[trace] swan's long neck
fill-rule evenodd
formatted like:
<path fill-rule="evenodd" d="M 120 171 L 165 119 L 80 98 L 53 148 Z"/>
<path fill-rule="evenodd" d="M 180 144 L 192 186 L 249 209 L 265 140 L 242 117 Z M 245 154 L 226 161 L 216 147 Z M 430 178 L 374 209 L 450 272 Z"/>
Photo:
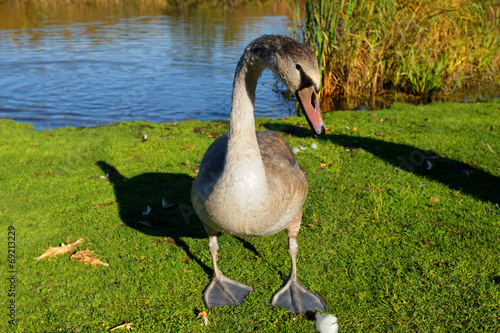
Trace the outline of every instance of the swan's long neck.
<path fill-rule="evenodd" d="M 233 84 L 232 105 L 230 119 L 230 139 L 233 143 L 241 142 L 242 139 L 247 140 L 255 137 L 254 105 L 255 101 L 255 92 L 258 80 L 262 72 L 265 68 L 260 58 L 256 58 L 247 50 L 240 59 L 236 71 Z"/>
<path fill-rule="evenodd" d="M 247 49 L 239 61 L 236 71 L 233 85 L 232 104 L 230 119 L 230 128 L 228 146 L 223 174 L 223 178 L 247 191 L 252 189 L 261 192 L 267 189 L 266 175 L 259 148 L 255 131 L 254 106 L 257 82 L 263 70 L 267 67 L 262 59 Z"/>

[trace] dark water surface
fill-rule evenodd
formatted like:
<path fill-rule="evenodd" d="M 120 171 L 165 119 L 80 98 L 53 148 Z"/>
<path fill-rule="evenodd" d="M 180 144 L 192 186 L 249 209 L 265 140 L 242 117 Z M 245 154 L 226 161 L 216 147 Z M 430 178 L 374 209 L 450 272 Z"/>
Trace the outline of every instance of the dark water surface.
<path fill-rule="evenodd" d="M 167 122 L 195 119 L 204 120 L 229 119 L 232 82 L 236 64 L 245 46 L 253 39 L 263 34 L 276 33 L 291 35 L 289 17 L 286 2 L 265 6 L 255 6 L 228 11 L 200 11 L 188 13 L 170 13 L 164 8 L 152 8 L 133 6 L 82 6 L 70 5 L 46 8 L 3 3 L 0 7 L 0 117 L 33 124 L 36 130 L 66 126 L 92 126 L 121 121 L 142 120 L 156 122 Z M 294 102 L 284 100 L 274 87 L 275 81 L 270 71 L 265 71 L 257 89 L 256 115 L 274 118 L 294 114 Z"/>

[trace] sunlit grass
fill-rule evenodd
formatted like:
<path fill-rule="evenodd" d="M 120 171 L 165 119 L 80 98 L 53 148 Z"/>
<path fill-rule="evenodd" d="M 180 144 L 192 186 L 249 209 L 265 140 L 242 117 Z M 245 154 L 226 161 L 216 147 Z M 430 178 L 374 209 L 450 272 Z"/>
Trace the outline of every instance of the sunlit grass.
<path fill-rule="evenodd" d="M 203 327 L 196 315 L 205 309 L 201 294 L 211 278 L 211 263 L 203 228 L 190 208 L 189 190 L 204 152 L 214 138 L 228 130 L 227 122 L 188 121 L 175 124 L 123 123 L 91 128 L 62 128 L 37 132 L 29 125 L 0 119 L 0 210 L 2 250 L 0 266 L 5 273 L 7 226 L 16 227 L 17 311 L 17 332 L 103 332 L 123 323 L 132 323 L 136 332 L 195 332 L 202 331 L 245 332 L 313 332 L 315 323 L 284 310 L 271 308 L 270 299 L 290 271 L 285 232 L 266 238 L 251 238 L 243 241 L 227 235 L 220 236 L 220 268 L 227 276 L 256 288 L 242 306 L 216 308 L 208 312 L 209 327 Z M 495 332 L 500 330 L 500 195 L 500 139 L 500 102 L 475 104 L 433 104 L 421 107 L 398 104 L 391 109 L 372 112 L 341 111 L 324 115 L 328 133 L 320 139 L 311 135 L 304 118 L 295 117 L 279 120 L 257 119 L 258 130 L 275 129 L 294 147 L 308 147 L 295 155 L 308 176 L 310 191 L 299 236 L 299 275 L 304 285 L 325 297 L 327 312 L 338 316 L 342 332 L 443 332 Z M 34 260 L 50 247 L 84 238 L 77 250 L 88 249 L 110 266 L 88 266 L 65 255 Z M 6 301 L 6 278 L 2 280 L 0 298 Z M 10 331 L 5 317 L 0 322 L 1 332 Z M 173 205 L 162 210 L 162 199 Z M 150 206 L 150 215 L 141 214 Z"/>

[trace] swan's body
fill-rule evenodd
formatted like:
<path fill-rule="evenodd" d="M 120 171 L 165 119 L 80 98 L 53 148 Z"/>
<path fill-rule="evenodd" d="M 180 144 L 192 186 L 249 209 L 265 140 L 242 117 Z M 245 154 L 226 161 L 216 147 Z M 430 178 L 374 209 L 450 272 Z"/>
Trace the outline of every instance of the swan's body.
<path fill-rule="evenodd" d="M 218 232 L 244 237 L 271 235 L 285 229 L 289 236 L 289 247 L 292 258 L 292 272 L 289 282 L 273 298 L 273 305 L 284 307 L 296 312 L 301 312 L 324 309 L 324 303 L 318 296 L 301 286 L 297 279 L 295 266 L 297 247 L 296 239 L 300 226 L 303 205 L 307 196 L 308 184 L 286 141 L 273 131 L 255 132 L 254 113 L 255 90 L 258 79 L 265 68 L 271 69 L 291 90 L 295 91 L 313 131 L 318 135 L 324 134 L 324 126 L 320 115 L 317 94 L 319 83 L 319 72 L 314 54 L 302 44 L 283 36 L 263 36 L 250 43 L 239 61 L 234 78 L 230 124 L 230 132 L 214 141 L 207 151 L 201 163 L 199 173 L 193 185 L 191 194 L 193 205 L 209 234 L 209 245 L 214 267 L 214 277 L 203 296 L 208 307 L 240 304 L 253 289 L 238 282 L 225 278 L 217 268 L 216 255 L 218 248 L 216 237 Z"/>
<path fill-rule="evenodd" d="M 228 135 L 221 136 L 210 146 L 205 155 L 211 157 L 203 160 L 197 179 L 207 180 L 194 183 L 198 193 L 192 198 L 201 219 L 205 225 L 220 232 L 243 237 L 266 236 L 274 234 L 286 228 L 292 219 L 298 215 L 301 211 L 307 195 L 308 184 L 286 141 L 276 133 L 271 131 L 256 132 L 256 137 L 258 152 L 249 151 L 250 146 L 238 148 L 238 154 L 231 156 L 228 151 Z M 252 159 L 258 153 L 258 160 Z"/>

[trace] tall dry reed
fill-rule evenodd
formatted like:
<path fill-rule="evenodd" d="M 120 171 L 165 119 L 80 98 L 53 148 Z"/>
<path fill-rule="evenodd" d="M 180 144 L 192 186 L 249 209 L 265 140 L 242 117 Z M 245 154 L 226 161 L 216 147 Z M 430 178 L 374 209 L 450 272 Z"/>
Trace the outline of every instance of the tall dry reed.
<path fill-rule="evenodd" d="M 500 68 L 500 6 L 497 2 L 457 0 L 319 0 L 294 4 L 295 20 L 303 20 L 302 34 L 306 42 L 316 49 L 318 60 L 322 68 L 323 97 L 352 98 L 362 96 L 375 96 L 388 88 L 425 97 L 437 91 L 447 91 L 456 89 L 472 83 L 479 78 L 493 81 Z"/>

